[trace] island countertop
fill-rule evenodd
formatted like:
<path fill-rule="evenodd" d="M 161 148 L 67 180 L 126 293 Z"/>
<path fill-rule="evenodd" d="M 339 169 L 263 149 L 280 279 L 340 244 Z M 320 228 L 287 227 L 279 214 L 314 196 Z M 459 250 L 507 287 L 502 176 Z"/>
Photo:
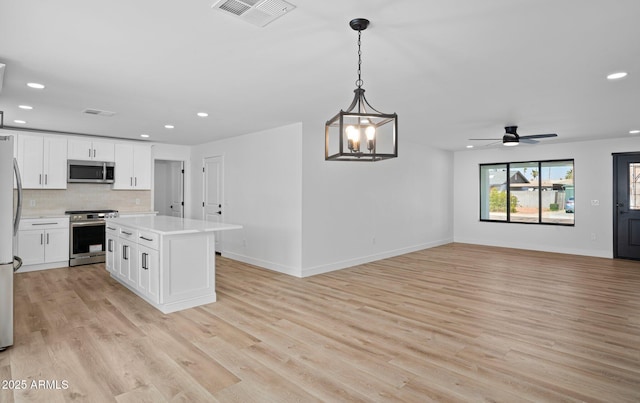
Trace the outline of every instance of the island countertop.
<path fill-rule="evenodd" d="M 141 217 L 123 217 L 107 219 L 107 224 L 111 222 L 117 225 L 132 227 L 137 229 L 151 231 L 165 235 L 173 235 L 203 232 L 210 232 L 237 229 L 241 229 L 243 226 L 232 224 L 213 222 L 201 220 L 181 218 L 169 216 L 143 216 Z"/>

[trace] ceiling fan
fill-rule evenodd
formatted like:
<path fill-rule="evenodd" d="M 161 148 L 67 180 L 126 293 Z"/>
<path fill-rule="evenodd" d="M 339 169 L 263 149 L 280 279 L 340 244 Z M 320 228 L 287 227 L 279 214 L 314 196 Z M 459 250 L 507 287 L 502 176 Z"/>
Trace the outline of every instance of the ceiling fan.
<path fill-rule="evenodd" d="M 555 137 L 557 137 L 557 134 L 540 134 L 521 136 L 517 133 L 517 126 L 505 126 L 505 133 L 502 139 L 492 138 L 482 138 L 468 139 L 470 140 L 493 141 L 502 141 L 504 146 L 517 146 L 520 142 L 532 144 L 538 143 L 537 139 Z"/>

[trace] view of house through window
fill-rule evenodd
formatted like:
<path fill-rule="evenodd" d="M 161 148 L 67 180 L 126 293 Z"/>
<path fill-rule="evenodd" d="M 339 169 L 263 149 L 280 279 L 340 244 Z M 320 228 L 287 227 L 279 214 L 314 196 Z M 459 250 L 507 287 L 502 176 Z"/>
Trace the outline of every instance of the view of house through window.
<path fill-rule="evenodd" d="M 484 221 L 494 221 L 574 225 L 575 212 L 574 177 L 574 160 L 558 160 L 556 161 L 539 161 L 493 164 L 480 164 L 480 219 Z"/>
<path fill-rule="evenodd" d="M 629 174 L 629 193 L 630 197 L 629 204 L 629 209 L 636 210 L 640 209 L 640 164 L 636 163 L 631 163 L 629 166 L 630 169 Z"/>

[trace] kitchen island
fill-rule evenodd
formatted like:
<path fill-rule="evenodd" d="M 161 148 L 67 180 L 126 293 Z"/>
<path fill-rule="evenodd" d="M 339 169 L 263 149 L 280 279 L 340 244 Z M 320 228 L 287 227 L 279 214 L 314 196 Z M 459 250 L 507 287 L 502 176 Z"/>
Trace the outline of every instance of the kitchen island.
<path fill-rule="evenodd" d="M 238 225 L 164 216 L 145 216 L 141 217 L 124 217 L 108 219 L 105 227 L 107 247 L 106 266 L 112 277 L 165 314 L 209 303 L 216 302 L 215 281 L 215 236 L 216 232 L 243 228 Z"/>

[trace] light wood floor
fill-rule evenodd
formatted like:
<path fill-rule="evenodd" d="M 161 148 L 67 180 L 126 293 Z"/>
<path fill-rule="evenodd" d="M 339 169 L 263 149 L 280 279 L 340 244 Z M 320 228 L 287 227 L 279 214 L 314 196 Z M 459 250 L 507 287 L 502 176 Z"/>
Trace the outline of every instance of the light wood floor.
<path fill-rule="evenodd" d="M 0 380 L 67 381 L 68 389 L 0 390 L 1 402 L 43 401 L 138 402 L 182 401 L 186 402 L 437 401 L 575 401 L 640 402 L 640 262 L 592 258 L 458 244 L 452 244 L 306 279 L 289 277 L 222 258 L 218 258 L 217 303 L 164 316 L 111 279 L 100 265 L 17 274 L 15 288 L 16 312 L 16 345 L 0 355 Z"/>

